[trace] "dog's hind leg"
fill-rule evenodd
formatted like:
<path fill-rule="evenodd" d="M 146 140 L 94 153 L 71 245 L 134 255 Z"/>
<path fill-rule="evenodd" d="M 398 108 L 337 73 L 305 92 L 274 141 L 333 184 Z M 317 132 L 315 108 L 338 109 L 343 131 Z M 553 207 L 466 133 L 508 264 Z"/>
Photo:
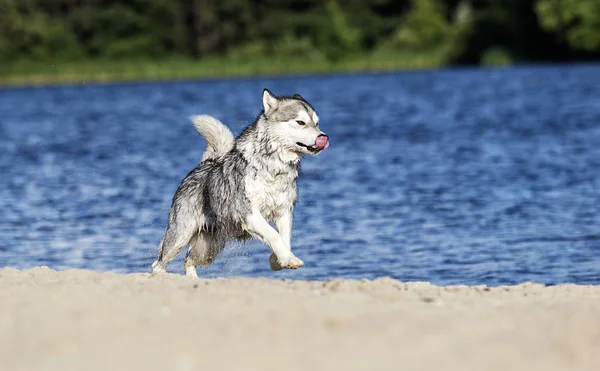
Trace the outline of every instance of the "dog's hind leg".
<path fill-rule="evenodd" d="M 185 259 L 184 266 L 185 274 L 193 277 L 197 277 L 196 266 L 206 267 L 213 263 L 218 255 L 223 249 L 225 245 L 224 240 L 215 236 L 215 235 L 205 232 L 201 232 L 190 246 Z"/>
<path fill-rule="evenodd" d="M 167 266 L 179 253 L 184 247 L 192 242 L 198 233 L 198 225 L 194 222 L 188 221 L 188 223 L 184 223 L 170 222 L 166 230 L 165 235 L 162 240 L 159 247 L 158 258 L 152 265 L 152 273 L 158 273 L 166 271 Z"/>

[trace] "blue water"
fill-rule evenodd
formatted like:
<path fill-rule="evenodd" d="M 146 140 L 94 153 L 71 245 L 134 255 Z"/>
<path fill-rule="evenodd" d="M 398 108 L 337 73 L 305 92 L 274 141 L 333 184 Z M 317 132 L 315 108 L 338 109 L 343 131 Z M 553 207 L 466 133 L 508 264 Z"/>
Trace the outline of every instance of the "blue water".
<path fill-rule="evenodd" d="M 203 112 L 219 117 L 237 133 L 259 113 L 263 86 L 284 94 L 300 93 L 315 105 L 332 146 L 318 157 L 304 159 L 293 233 L 293 249 L 307 264 L 298 271 L 270 272 L 268 261 L 269 250 L 258 242 L 230 246 L 212 267 L 199 271 L 205 277 L 246 275 L 296 279 L 367 278 L 390 276 L 406 281 L 422 280 L 438 284 L 509 284 L 523 282 L 600 284 L 600 65 L 488 70 L 465 70 L 336 76 L 242 79 L 217 81 L 0 89 L 0 265 L 23 269 L 44 264 L 56 269 L 85 268 L 99 271 L 148 272 L 166 224 L 171 199 L 180 181 L 198 162 L 206 145 L 186 118 Z M 182 273 L 182 255 L 169 266 L 169 271 Z"/>

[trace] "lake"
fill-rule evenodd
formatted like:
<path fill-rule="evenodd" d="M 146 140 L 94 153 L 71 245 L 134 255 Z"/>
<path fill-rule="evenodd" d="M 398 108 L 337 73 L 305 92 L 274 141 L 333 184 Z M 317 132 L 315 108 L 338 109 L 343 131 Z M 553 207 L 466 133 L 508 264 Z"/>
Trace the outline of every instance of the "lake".
<path fill-rule="evenodd" d="M 170 203 L 179 182 L 199 161 L 206 145 L 187 118 L 195 114 L 213 114 L 238 133 L 260 113 L 262 88 L 268 87 L 276 94 L 300 94 L 312 103 L 320 117 L 321 128 L 330 136 L 331 147 L 317 157 L 305 158 L 299 186 L 300 199 L 295 212 L 292 246 L 296 255 L 305 261 L 305 267 L 295 271 L 272 272 L 268 265 L 269 249 L 258 242 L 230 245 L 211 268 L 199 269 L 200 277 L 255 276 L 290 279 L 373 278 L 389 276 L 405 281 L 429 281 L 437 285 L 513 284 L 522 282 L 600 284 L 600 66 L 577 65 L 515 68 L 495 70 L 475 69 L 298 77 L 231 79 L 202 81 L 0 89 L 0 265 L 24 269 L 44 264 L 55 269 L 79 268 L 127 273 L 149 271 L 166 224 Z M 170 272 L 182 273 L 184 251 L 169 267 Z"/>

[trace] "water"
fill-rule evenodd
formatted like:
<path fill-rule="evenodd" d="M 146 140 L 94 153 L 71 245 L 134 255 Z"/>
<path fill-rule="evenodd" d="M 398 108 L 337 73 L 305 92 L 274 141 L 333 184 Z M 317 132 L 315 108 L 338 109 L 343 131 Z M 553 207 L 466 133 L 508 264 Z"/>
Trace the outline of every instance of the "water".
<path fill-rule="evenodd" d="M 284 94 L 302 93 L 317 108 L 323 130 L 330 134 L 332 146 L 318 157 L 304 160 L 293 233 L 293 251 L 307 263 L 300 271 L 270 272 L 267 248 L 257 242 L 229 247 L 215 264 L 199 273 L 207 278 L 237 275 L 303 279 L 394 277 L 406 281 L 424 280 L 437 284 L 510 284 L 522 282 L 600 284 L 600 66 L 569 66 L 488 71 L 476 70 L 282 78 L 265 78 L 190 82 L 9 89 L 0 89 L 0 265 L 23 269 L 44 264 L 56 269 L 85 268 L 99 271 L 148 272 L 166 224 L 171 198 L 183 176 L 197 164 L 206 145 L 186 118 L 203 112 L 219 117 L 237 133 L 259 113 L 263 86 Z M 168 267 L 171 272 L 182 272 L 182 255 Z"/>

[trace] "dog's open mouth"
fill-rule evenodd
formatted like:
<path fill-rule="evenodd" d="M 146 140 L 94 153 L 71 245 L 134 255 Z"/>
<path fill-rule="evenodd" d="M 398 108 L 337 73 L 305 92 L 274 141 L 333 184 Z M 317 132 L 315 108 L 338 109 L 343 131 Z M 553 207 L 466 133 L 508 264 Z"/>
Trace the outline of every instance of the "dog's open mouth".
<path fill-rule="evenodd" d="M 321 150 L 322 149 L 317 148 L 315 145 L 309 146 L 299 142 L 296 142 L 297 145 L 301 147 L 303 147 L 307 149 L 312 152 L 317 152 Z"/>
<path fill-rule="evenodd" d="M 328 136 L 324 135 L 319 135 L 321 136 L 318 136 L 314 145 L 307 145 L 300 142 L 296 142 L 297 145 L 308 149 L 309 151 L 314 152 L 318 152 L 327 149 L 329 146 Z"/>

